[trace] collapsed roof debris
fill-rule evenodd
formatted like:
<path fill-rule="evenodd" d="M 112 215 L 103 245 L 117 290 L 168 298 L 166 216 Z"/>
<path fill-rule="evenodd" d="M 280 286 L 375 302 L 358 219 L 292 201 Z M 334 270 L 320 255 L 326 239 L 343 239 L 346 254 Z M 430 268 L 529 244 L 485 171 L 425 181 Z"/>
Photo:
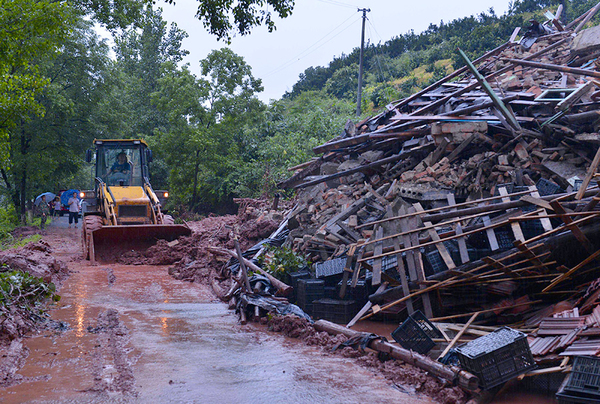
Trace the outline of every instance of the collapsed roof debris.
<path fill-rule="evenodd" d="M 437 349 L 419 354 L 394 346 L 395 355 L 449 380 L 459 380 L 463 388 L 471 390 L 476 375 L 482 388 L 490 388 L 513 378 L 535 377 L 566 370 L 571 357 L 583 355 L 600 356 L 600 236 L 600 190 L 597 185 L 600 159 L 600 27 L 582 29 L 600 8 L 600 4 L 564 27 L 559 21 L 560 10 L 542 25 L 533 20 L 530 30 L 517 42 L 518 28 L 507 42 L 471 62 L 460 49 L 465 66 L 415 94 L 387 105 L 384 111 L 355 125 L 349 122 L 341 135 L 314 149 L 316 158 L 290 169 L 296 172 L 278 186 L 297 189 L 296 203 L 271 238 L 288 231 L 286 245 L 315 263 L 315 269 L 289 274 L 295 297 L 285 285 L 273 283 L 276 293 L 294 300 L 310 316 L 352 326 L 361 320 L 372 318 L 415 323 L 416 336 L 427 322 L 439 332 L 431 340 Z M 260 247 L 233 269 L 219 273 L 234 278 L 226 295 L 243 317 L 264 315 L 266 304 L 256 305 L 243 295 L 254 293 L 258 280 L 247 280 L 245 267 L 263 273 L 254 260 L 265 252 Z M 319 320 L 319 329 L 354 337 L 357 332 Z M 242 251 L 211 247 L 213 254 L 240 257 Z M 388 344 L 374 338 L 364 345 L 389 351 Z M 512 371 L 495 374 L 488 374 L 492 366 L 509 366 Z M 494 365 L 483 365 L 477 360 L 492 355 Z M 496 351 L 484 352 L 487 345 Z"/>

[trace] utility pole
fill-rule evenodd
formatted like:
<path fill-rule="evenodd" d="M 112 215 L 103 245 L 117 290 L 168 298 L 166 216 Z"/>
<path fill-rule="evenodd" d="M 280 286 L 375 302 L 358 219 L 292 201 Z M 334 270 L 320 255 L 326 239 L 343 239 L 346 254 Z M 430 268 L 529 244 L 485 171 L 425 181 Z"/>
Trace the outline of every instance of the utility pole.
<path fill-rule="evenodd" d="M 364 42 L 365 30 L 366 13 L 371 11 L 369 9 L 364 8 L 362 9 L 358 9 L 358 12 L 363 12 L 362 21 L 361 46 L 360 51 L 359 73 L 358 80 L 358 85 L 357 104 L 356 115 L 360 117 L 361 111 L 361 105 L 362 87 L 363 65 Z"/>

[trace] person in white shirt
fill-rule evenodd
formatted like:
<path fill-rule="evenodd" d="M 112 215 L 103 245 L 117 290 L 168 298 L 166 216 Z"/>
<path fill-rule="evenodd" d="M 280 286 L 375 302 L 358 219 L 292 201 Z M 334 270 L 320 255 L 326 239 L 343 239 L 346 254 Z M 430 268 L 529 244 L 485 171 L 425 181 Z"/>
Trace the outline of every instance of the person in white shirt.
<path fill-rule="evenodd" d="M 80 208 L 79 200 L 76 198 L 75 193 L 74 195 L 70 197 L 68 201 L 69 211 L 69 223 L 68 227 L 70 228 L 74 220 L 74 227 L 77 228 L 78 226 L 78 216 Z"/>

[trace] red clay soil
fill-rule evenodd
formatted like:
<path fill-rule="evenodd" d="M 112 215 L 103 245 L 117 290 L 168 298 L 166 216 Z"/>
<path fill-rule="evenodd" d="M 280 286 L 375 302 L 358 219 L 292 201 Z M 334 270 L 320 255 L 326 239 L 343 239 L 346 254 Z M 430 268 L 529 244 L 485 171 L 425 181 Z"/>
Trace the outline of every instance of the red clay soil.
<path fill-rule="evenodd" d="M 402 386 L 409 386 L 415 391 L 433 398 L 438 402 L 446 404 L 465 403 L 468 398 L 465 392 L 459 388 L 446 384 L 440 379 L 430 376 L 424 371 L 411 365 L 395 360 L 382 361 L 375 352 L 362 352 L 350 347 L 345 347 L 335 350 L 335 354 L 350 358 L 354 358 L 364 366 L 370 368 L 376 373 L 382 375 L 395 384 Z M 325 352 L 330 353 L 340 344 L 346 341 L 347 337 L 341 335 L 333 336 L 325 332 L 317 332 L 310 322 L 305 319 L 292 316 L 277 316 L 269 319 L 267 323 L 269 330 L 280 333 L 292 338 L 300 339 L 308 345 L 321 346 Z"/>
<path fill-rule="evenodd" d="M 29 353 L 28 349 L 23 344 L 22 337 L 37 328 L 38 324 L 31 319 L 31 314 L 26 310 L 16 307 L 7 307 L 5 311 L 0 312 L 0 387 L 8 386 L 18 382 L 19 377 L 16 373 L 23 365 Z M 7 265 L 13 270 L 20 270 L 36 277 L 41 277 L 47 282 L 52 282 L 59 286 L 69 273 L 65 263 L 54 258 L 50 246 L 43 240 L 20 248 L 0 251 L 0 265 Z"/>
<path fill-rule="evenodd" d="M 227 262 L 228 258 L 214 255 L 208 251 L 208 247 L 221 247 L 233 250 L 235 235 L 238 235 L 241 247 L 244 250 L 269 236 L 280 225 L 276 221 L 254 209 L 247 209 L 244 215 L 211 216 L 197 222 L 187 223 L 194 233 L 188 237 L 180 237 L 175 244 L 161 240 L 155 245 L 144 251 L 129 251 L 121 255 L 117 261 L 122 264 L 137 265 L 174 265 L 170 269 L 170 274 L 177 279 L 191 281 L 207 281 L 212 270 L 219 269 Z"/>
<path fill-rule="evenodd" d="M 52 282 L 59 285 L 64 278 L 68 275 L 68 270 L 65 263 L 54 258 L 52 254 L 52 249 L 47 242 L 41 240 L 35 243 L 31 243 L 19 248 L 0 251 L 0 265 L 4 264 L 9 266 L 12 270 L 20 270 L 36 277 L 42 278 L 47 282 Z"/>

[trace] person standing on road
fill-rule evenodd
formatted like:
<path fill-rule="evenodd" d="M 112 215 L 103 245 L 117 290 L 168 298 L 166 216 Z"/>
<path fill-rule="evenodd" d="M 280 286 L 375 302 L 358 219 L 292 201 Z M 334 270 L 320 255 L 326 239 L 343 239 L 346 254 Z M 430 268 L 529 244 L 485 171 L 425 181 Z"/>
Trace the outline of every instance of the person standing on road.
<path fill-rule="evenodd" d="M 40 225 L 40 229 L 44 231 L 46 220 L 50 212 L 48 203 L 46 201 L 46 196 L 42 194 L 41 199 L 41 200 L 39 204 L 40 220 L 41 218 Z"/>
<path fill-rule="evenodd" d="M 53 212 L 53 216 L 57 216 L 61 210 L 62 205 L 61 207 L 60 197 L 56 196 L 53 202 L 54 209 Z"/>
<path fill-rule="evenodd" d="M 70 228 L 74 220 L 74 227 L 77 228 L 78 226 L 78 216 L 80 207 L 79 202 L 79 201 L 75 195 L 74 193 L 69 199 L 68 201 L 69 211 L 69 223 L 68 227 Z"/>

